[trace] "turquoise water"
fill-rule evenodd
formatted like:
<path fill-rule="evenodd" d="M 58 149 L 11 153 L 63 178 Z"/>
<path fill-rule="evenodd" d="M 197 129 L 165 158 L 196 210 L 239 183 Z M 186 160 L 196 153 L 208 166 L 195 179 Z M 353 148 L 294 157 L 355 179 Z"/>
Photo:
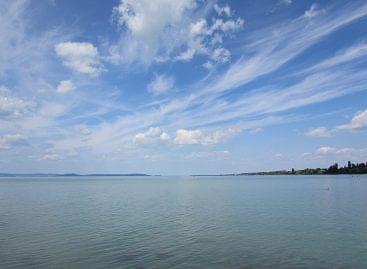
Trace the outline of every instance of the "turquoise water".
<path fill-rule="evenodd" d="M 34 178 L 0 178 L 0 268 L 367 268 L 367 176 L 254 176 L 250 177 L 118 177 Z"/>

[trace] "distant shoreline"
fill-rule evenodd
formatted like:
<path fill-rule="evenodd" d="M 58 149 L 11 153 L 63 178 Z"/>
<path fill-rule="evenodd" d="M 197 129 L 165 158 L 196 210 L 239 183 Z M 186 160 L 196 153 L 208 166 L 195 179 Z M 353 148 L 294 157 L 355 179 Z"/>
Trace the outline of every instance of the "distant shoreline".
<path fill-rule="evenodd" d="M 328 168 L 308 168 L 300 170 L 296 170 L 292 168 L 291 170 L 281 170 L 265 172 L 234 173 L 224 174 L 196 174 L 188 175 L 193 177 L 224 176 L 248 176 L 287 175 L 354 175 L 367 174 L 367 163 L 352 163 L 348 161 L 347 165 L 339 167 L 337 163 L 333 164 Z M 124 177 L 128 176 L 132 177 L 135 176 L 140 177 L 161 176 L 163 175 L 151 175 L 143 173 L 117 173 L 113 174 L 101 173 L 81 174 L 73 173 L 64 173 L 62 174 L 54 173 L 0 173 L 0 177 L 89 177 L 117 176 Z"/>
<path fill-rule="evenodd" d="M 346 166 L 340 167 L 339 168 L 338 163 L 333 164 L 328 168 L 308 168 L 300 170 L 296 170 L 292 168 L 291 170 L 281 170 L 265 172 L 256 172 L 242 173 L 220 174 L 215 175 L 197 174 L 191 176 L 243 176 L 266 175 L 346 175 L 350 175 L 367 174 L 367 163 L 351 163 L 349 160 Z"/>
<path fill-rule="evenodd" d="M 159 175 L 152 175 L 141 173 L 121 174 L 82 174 L 70 173 L 64 174 L 44 173 L 24 173 L 26 174 L 18 173 L 0 173 L 0 177 L 84 177 L 93 176 L 97 177 L 108 176 L 142 176 L 146 177 L 153 176 L 161 176 Z"/>
<path fill-rule="evenodd" d="M 350 176 L 357 175 L 362 175 L 367 174 L 367 172 L 365 173 L 360 173 L 340 174 L 289 174 L 285 173 L 283 174 L 279 174 L 263 173 L 265 174 L 259 173 L 251 173 L 231 174 L 218 174 L 204 175 L 206 174 L 200 175 L 196 175 L 194 174 L 189 176 L 194 177 L 227 177 L 250 176 L 275 176 L 279 175 L 288 176 L 319 176 L 338 175 L 352 175 Z"/>

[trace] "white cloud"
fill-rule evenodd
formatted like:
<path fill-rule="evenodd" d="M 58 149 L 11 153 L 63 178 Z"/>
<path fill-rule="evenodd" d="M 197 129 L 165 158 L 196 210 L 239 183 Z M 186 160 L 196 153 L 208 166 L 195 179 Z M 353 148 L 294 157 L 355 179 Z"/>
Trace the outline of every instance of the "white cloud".
<path fill-rule="evenodd" d="M 194 129 L 200 126 L 218 125 L 232 121 L 241 121 L 252 124 L 249 129 L 295 120 L 291 115 L 271 116 L 275 113 L 324 101 L 365 89 L 365 83 L 366 72 L 362 69 L 354 69 L 354 63 L 350 63 L 346 69 L 339 65 L 334 66 L 332 70 L 323 70 L 316 74 L 301 76 L 299 80 L 286 87 L 280 87 L 273 85 L 259 88 L 255 87 L 248 91 L 239 91 L 236 100 L 226 101 L 226 94 L 264 75 L 278 70 L 305 50 L 316 43 L 322 38 L 355 20 L 367 14 L 367 5 L 358 8 L 349 6 L 348 10 L 336 11 L 333 16 L 318 16 L 313 23 L 313 27 L 307 27 L 309 23 L 300 18 L 275 26 L 277 30 L 274 34 L 274 27 L 259 34 L 258 32 L 250 34 L 243 50 L 254 52 L 249 55 L 246 54 L 223 73 L 219 72 L 193 85 L 187 89 L 188 94 L 174 99 L 167 99 L 144 106 L 143 110 L 120 118 L 108 120 L 97 126 L 86 143 L 94 148 L 113 150 L 125 142 L 121 137 L 126 137 L 131 140 L 130 136 L 143 128 L 147 128 L 164 122 L 167 129 L 174 130 L 181 128 Z M 292 72 L 284 76 L 285 81 L 294 75 Z M 341 76 L 344 80 L 338 80 Z"/>
<path fill-rule="evenodd" d="M 145 134 L 146 136 L 154 138 L 155 137 L 159 136 L 162 132 L 161 128 L 159 127 L 150 127 L 146 133 Z"/>
<path fill-rule="evenodd" d="M 29 113 L 32 108 L 34 107 L 34 103 L 29 101 L 26 101 L 22 99 L 12 96 L 12 95 L 9 89 L 4 86 L 0 86 L 0 117 L 9 118 L 18 117 L 23 116 Z"/>
<path fill-rule="evenodd" d="M 318 5 L 315 3 L 313 3 L 309 9 L 305 11 L 304 16 L 306 18 L 311 18 L 319 14 L 320 11 Z"/>
<path fill-rule="evenodd" d="M 66 93 L 74 90 L 75 88 L 75 86 L 71 80 L 62 80 L 57 87 L 57 92 L 60 93 Z"/>
<path fill-rule="evenodd" d="M 134 137 L 133 142 L 139 144 L 146 143 L 150 143 L 155 142 L 159 140 L 163 141 L 167 141 L 171 138 L 169 136 L 165 131 L 164 133 L 160 127 L 150 127 L 146 132 L 142 133 L 137 133 Z"/>
<path fill-rule="evenodd" d="M 321 147 L 316 150 L 316 154 L 319 155 L 323 155 L 327 154 L 334 153 L 338 150 L 337 149 L 332 147 L 326 146 L 322 146 L 324 147 Z"/>
<path fill-rule="evenodd" d="M 192 48 L 190 48 L 185 51 L 182 52 L 174 58 L 177 60 L 180 61 L 190 61 L 194 56 L 196 52 L 196 50 Z"/>
<path fill-rule="evenodd" d="M 190 130 L 180 129 L 176 131 L 176 136 L 174 140 L 174 143 L 177 144 L 200 144 L 203 138 L 203 133 L 199 130 Z"/>
<path fill-rule="evenodd" d="M 215 62 L 220 62 L 224 63 L 229 61 L 231 55 L 229 51 L 227 49 L 223 48 L 218 48 L 213 51 L 213 52 L 210 56 L 211 59 Z"/>
<path fill-rule="evenodd" d="M 208 61 L 204 63 L 203 66 L 205 68 L 209 70 L 213 68 L 214 66 L 214 64 L 210 61 Z"/>
<path fill-rule="evenodd" d="M 339 148 L 331 147 L 327 146 L 323 146 L 323 147 L 318 148 L 315 153 L 316 153 L 316 156 L 320 157 L 325 156 L 330 157 L 328 156 L 341 157 L 348 157 L 356 159 L 366 158 L 367 156 L 367 149 L 365 148 L 357 148 L 359 149 L 349 147 Z"/>
<path fill-rule="evenodd" d="M 204 134 L 201 130 L 192 130 L 180 129 L 176 131 L 176 136 L 173 143 L 181 145 L 196 144 L 209 145 L 222 143 L 239 131 L 233 128 L 228 128 L 230 129 L 216 130 L 208 134 Z"/>
<path fill-rule="evenodd" d="M 152 1 L 148 0 L 120 0 L 119 5 L 115 7 L 113 11 L 114 17 L 122 31 L 120 43 L 112 45 L 110 49 L 112 59 L 115 62 L 121 61 L 130 63 L 136 61 L 148 65 L 153 62 L 162 62 L 171 60 L 180 61 L 189 61 L 196 55 L 201 55 L 210 57 L 215 49 L 222 49 L 223 37 L 239 29 L 243 26 L 243 20 L 239 18 L 235 20 L 230 18 L 232 14 L 229 6 L 220 7 L 216 5 L 213 6 L 218 14 L 209 18 L 213 23 L 209 25 L 206 18 L 212 16 L 206 10 L 211 4 L 200 2 L 205 5 L 198 9 L 199 1 L 195 0 L 179 0 L 175 1 L 165 0 Z M 217 18 L 222 14 L 226 15 L 227 19 Z M 228 51 L 225 56 L 228 57 Z"/>
<path fill-rule="evenodd" d="M 358 112 L 352 119 L 350 123 L 342 125 L 337 126 L 337 129 L 342 130 L 358 130 L 367 127 L 367 110 L 363 110 L 365 111 Z"/>
<path fill-rule="evenodd" d="M 208 33 L 211 34 L 215 32 L 216 31 L 221 31 L 224 33 L 237 30 L 243 27 L 244 23 L 244 20 L 240 18 L 236 19 L 238 20 L 229 20 L 225 21 L 221 19 L 216 19 L 212 26 L 208 29 Z"/>
<path fill-rule="evenodd" d="M 134 138 L 134 142 L 137 143 L 144 143 L 146 141 L 146 137 L 144 133 L 137 133 Z"/>
<path fill-rule="evenodd" d="M 349 47 L 346 49 L 339 51 L 336 55 L 321 62 L 311 67 L 312 68 L 305 69 L 302 71 L 316 71 L 325 70 L 325 69 L 334 67 L 338 65 L 347 63 L 353 61 L 358 61 L 364 59 L 364 58 L 367 54 L 367 42 L 361 42 Z"/>
<path fill-rule="evenodd" d="M 187 12 L 195 7 L 195 1 L 191 0 L 179 0 L 175 1 L 165 0 L 152 1 L 148 0 L 121 0 L 118 6 L 114 7 L 113 13 L 116 20 L 120 26 L 126 30 L 123 40 L 122 47 L 125 60 L 130 56 L 127 54 L 133 54 L 133 58 L 137 58 L 144 63 L 149 63 L 154 60 L 158 55 L 158 50 L 162 49 L 169 51 L 169 46 L 175 46 L 173 38 L 175 31 L 180 31 L 181 26 L 185 23 Z"/>
<path fill-rule="evenodd" d="M 170 90 L 174 87 L 174 77 L 162 74 L 160 75 L 155 75 L 154 79 L 151 82 L 148 86 L 148 91 L 152 92 L 155 96 L 156 95 L 162 94 Z"/>
<path fill-rule="evenodd" d="M 214 4 L 214 9 L 218 14 L 219 15 L 225 15 L 229 17 L 231 16 L 231 8 L 227 5 L 226 5 L 222 7 L 221 8 L 218 4 Z"/>
<path fill-rule="evenodd" d="M 5 134 L 7 135 L 0 136 L 0 150 L 3 149 L 9 149 L 13 146 L 23 145 L 27 144 L 27 137 L 23 135 L 19 134 Z"/>
<path fill-rule="evenodd" d="M 163 142 L 164 141 L 170 140 L 170 137 L 167 133 L 163 132 L 160 134 L 160 138 Z"/>
<path fill-rule="evenodd" d="M 324 101 L 340 96 L 353 93 L 359 89 L 365 89 L 366 71 L 356 68 L 355 61 L 364 59 L 359 55 L 365 55 L 365 50 L 360 50 L 361 54 L 348 58 L 354 61 L 344 65 L 349 68 L 342 68 L 339 61 L 335 64 L 329 64 L 317 69 L 318 74 L 309 77 L 309 72 L 296 77 L 293 73 L 297 67 L 288 69 L 292 71 L 284 75 L 282 67 L 290 60 L 295 60 L 298 55 L 324 37 L 366 14 L 366 4 L 355 10 L 352 4 L 347 4 L 343 10 L 315 17 L 311 25 L 303 19 L 297 19 L 273 26 L 261 31 L 249 32 L 233 45 L 242 44 L 237 49 L 244 56 L 228 68 L 211 74 L 199 83 L 194 82 L 183 91 L 175 99 L 169 98 L 157 101 L 153 106 L 139 99 L 144 106 L 133 106 L 122 98 L 116 101 L 111 98 L 106 102 L 103 98 L 110 95 L 109 89 L 98 95 L 92 88 L 83 98 L 71 100 L 74 106 L 72 110 L 66 109 L 64 113 L 61 107 L 52 110 L 53 104 L 47 108 L 45 105 L 47 101 L 58 102 L 50 99 L 50 95 L 31 93 L 31 87 L 27 84 L 19 85 L 7 98 L 16 98 L 24 101 L 37 100 L 40 110 L 36 116 L 41 115 L 40 121 L 49 120 L 48 112 L 56 118 L 38 128 L 36 117 L 27 124 L 32 130 L 30 134 L 34 135 L 33 130 L 42 135 L 33 141 L 41 148 L 43 143 L 58 144 L 62 140 L 68 140 L 70 145 L 87 145 L 93 150 L 107 152 L 121 148 L 124 143 L 132 142 L 131 136 L 143 129 L 143 138 L 148 127 L 159 125 L 165 130 L 175 130 L 182 128 L 189 130 L 211 126 L 218 128 L 223 124 L 242 122 L 247 123 L 253 121 L 259 126 L 264 126 L 263 119 L 277 115 L 287 121 L 291 116 L 284 112 L 289 109 Z M 192 32 L 193 36 L 204 36 L 205 39 L 193 38 L 188 49 L 184 41 L 177 42 L 184 45 L 181 49 L 170 54 L 171 59 L 182 52 L 188 52 L 184 58 L 191 59 L 200 53 L 205 56 L 202 62 L 209 61 L 213 65 L 209 56 L 217 47 L 207 49 L 212 43 L 221 44 L 222 27 L 218 27 L 219 34 L 213 32 L 209 46 L 206 42 L 209 29 L 213 29 L 216 19 L 199 14 L 192 20 L 185 21 L 188 29 L 191 24 L 205 18 Z M 276 81 L 284 87 L 280 87 L 277 83 L 270 83 L 265 88 L 257 82 L 239 90 L 238 87 L 276 70 L 280 71 Z M 88 126 L 88 136 L 78 140 L 69 128 L 77 122 L 85 122 Z M 11 133 L 19 127 L 25 128 L 22 120 L 13 120 L 11 132 L 3 127 L 4 120 L 0 122 L 1 128 L 6 133 Z M 30 52 L 28 48 L 24 53 L 9 58 L 34 64 L 40 62 L 21 57 Z M 49 85 L 56 85 L 63 76 L 48 69 L 53 80 Z M 212 137 L 210 129 L 202 129 L 203 136 Z M 154 139 L 158 141 L 166 136 L 162 133 Z M 131 105 L 126 112 L 120 108 Z M 26 109 L 21 115 L 27 115 L 30 109 Z M 235 98 L 229 94 L 236 90 Z M 107 116 L 99 118 L 100 112 Z M 214 139 L 200 139 L 201 142 Z M 63 40 L 73 40 L 73 38 L 63 38 Z M 268 124 L 276 124 L 279 122 L 273 121 Z M 100 87 L 106 88 L 101 81 Z M 29 43 L 27 37 L 23 43 Z M 39 51 L 43 54 L 45 50 L 31 50 Z M 184 36 L 188 37 L 189 29 Z M 11 45 L 8 50 L 0 51 L 11 51 Z M 301 62 L 299 66 L 304 70 Z M 87 107 L 89 111 L 82 111 Z M 301 111 L 293 110 L 297 114 Z M 319 57 L 315 62 L 320 62 Z M 9 82 L 14 80 L 9 77 Z M 343 76 L 343 80 L 337 79 Z M 53 45 L 51 50 L 54 54 Z"/>
<path fill-rule="evenodd" d="M 47 79 L 54 76 L 53 72 L 54 60 L 54 45 L 59 42 L 61 36 L 65 38 L 71 36 L 65 32 L 63 27 L 58 27 L 47 25 L 40 30 L 36 25 L 40 22 L 36 12 L 34 12 L 35 6 L 39 4 L 29 0 L 13 0 L 11 1 L 0 1 L 0 23 L 1 27 L 0 34 L 0 75 L 4 82 L 8 80 L 4 78 L 16 77 L 16 82 L 18 86 L 26 88 L 31 91 L 38 86 L 46 83 Z"/>
<path fill-rule="evenodd" d="M 220 19 L 215 19 L 211 25 L 203 18 L 195 22 L 191 23 L 189 34 L 187 38 L 187 50 L 182 52 L 174 58 L 177 60 L 185 60 L 183 61 L 191 60 L 196 54 L 208 56 L 213 62 L 207 62 L 202 65 L 209 70 L 215 63 L 223 63 L 228 62 L 231 56 L 230 51 L 221 46 L 223 39 L 227 34 L 238 30 L 242 28 L 244 23 L 243 19 L 239 18 L 235 20 L 230 19 L 226 20 Z"/>
<path fill-rule="evenodd" d="M 55 50 L 58 56 L 63 60 L 63 64 L 74 71 L 81 73 L 86 74 L 93 76 L 97 76 L 101 72 L 104 70 L 103 64 L 101 62 L 100 56 L 97 49 L 93 44 L 84 42 L 64 42 L 56 45 Z"/>
<path fill-rule="evenodd" d="M 307 132 L 306 133 L 307 136 L 314 137 L 329 137 L 336 133 L 340 131 L 346 130 L 350 131 L 363 129 L 363 128 L 367 127 L 367 110 L 357 112 L 353 118 L 351 119 L 350 123 L 339 125 L 335 128 L 331 129 L 327 129 L 326 127 L 320 127 L 312 129 L 311 129 Z"/>
<path fill-rule="evenodd" d="M 332 132 L 325 127 L 319 127 L 317 128 L 313 128 L 306 132 L 306 135 L 310 137 L 330 137 L 332 134 Z"/>

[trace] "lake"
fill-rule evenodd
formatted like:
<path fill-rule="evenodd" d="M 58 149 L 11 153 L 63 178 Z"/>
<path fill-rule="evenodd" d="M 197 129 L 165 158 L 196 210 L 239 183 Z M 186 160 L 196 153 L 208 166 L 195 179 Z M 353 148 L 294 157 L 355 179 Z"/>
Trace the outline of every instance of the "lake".
<path fill-rule="evenodd" d="M 353 176 L 347 175 L 324 176 L 255 176 L 221 177 L 50 177 L 44 178 L 30 177 L 0 178 L 0 268 L 241 268 L 367 268 L 367 176 Z"/>

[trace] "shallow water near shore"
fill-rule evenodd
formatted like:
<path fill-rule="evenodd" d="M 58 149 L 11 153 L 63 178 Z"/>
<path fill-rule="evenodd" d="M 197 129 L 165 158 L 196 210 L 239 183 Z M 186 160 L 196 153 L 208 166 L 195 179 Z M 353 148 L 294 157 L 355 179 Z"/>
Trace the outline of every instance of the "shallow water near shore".
<path fill-rule="evenodd" d="M 260 176 L 226 177 L 30 177 L 0 178 L 0 268 L 367 268 L 367 175 L 353 176 L 346 175 L 326 176 Z"/>

